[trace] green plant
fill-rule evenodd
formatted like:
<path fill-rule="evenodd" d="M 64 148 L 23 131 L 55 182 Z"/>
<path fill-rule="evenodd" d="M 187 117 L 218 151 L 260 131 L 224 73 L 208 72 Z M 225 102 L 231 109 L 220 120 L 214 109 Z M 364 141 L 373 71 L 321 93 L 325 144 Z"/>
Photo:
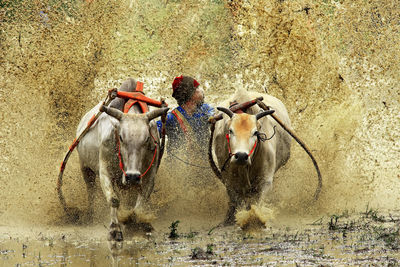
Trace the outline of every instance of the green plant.
<path fill-rule="evenodd" d="M 178 224 L 181 222 L 178 220 L 173 222 L 172 222 L 170 226 L 169 227 L 170 231 L 169 238 L 170 238 L 174 239 L 179 237 L 179 233 L 178 235 L 177 230 Z"/>

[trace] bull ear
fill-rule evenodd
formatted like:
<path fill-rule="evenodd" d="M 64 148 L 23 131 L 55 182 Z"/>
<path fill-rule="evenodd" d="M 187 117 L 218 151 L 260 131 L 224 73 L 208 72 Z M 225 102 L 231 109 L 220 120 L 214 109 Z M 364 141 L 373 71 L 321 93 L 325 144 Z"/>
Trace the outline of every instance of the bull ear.
<path fill-rule="evenodd" d="M 217 107 L 218 110 L 223 112 L 227 114 L 231 119 L 234 114 L 231 110 L 223 107 Z"/>
<path fill-rule="evenodd" d="M 148 119 L 150 121 L 162 115 L 163 114 L 164 114 L 170 109 L 167 107 L 163 107 L 165 108 L 160 108 L 155 110 L 149 111 L 151 112 L 146 113 L 146 116 Z"/>
<path fill-rule="evenodd" d="M 117 120 L 121 120 L 122 116 L 123 116 L 123 112 L 120 111 L 120 110 L 110 107 L 108 107 L 104 105 L 103 104 L 100 108 L 101 113 L 102 112 L 106 112 L 109 115 L 117 119 Z"/>
<path fill-rule="evenodd" d="M 264 111 L 260 113 L 256 114 L 256 120 L 258 120 L 263 117 L 269 115 L 273 114 L 275 111 L 276 110 L 266 110 L 268 111 Z"/>

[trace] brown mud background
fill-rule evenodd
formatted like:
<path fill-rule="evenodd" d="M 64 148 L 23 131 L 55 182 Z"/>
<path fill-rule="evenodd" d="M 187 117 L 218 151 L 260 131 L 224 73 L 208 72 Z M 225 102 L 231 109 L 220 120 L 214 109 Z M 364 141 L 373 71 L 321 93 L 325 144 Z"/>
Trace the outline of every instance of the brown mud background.
<path fill-rule="evenodd" d="M 311 149 L 320 166 L 324 185 L 320 199 L 313 204 L 312 198 L 317 182 L 316 173 L 306 153 L 294 142 L 289 163 L 276 174 L 273 191 L 267 205 L 282 220 L 310 216 L 314 218 L 347 210 L 361 211 L 368 205 L 384 211 L 398 210 L 400 186 L 400 10 L 396 0 L 378 1 L 303 0 L 287 1 L 268 0 L 264 1 L 160 1 L 156 0 L 104 1 L 1 1 L 0 64 L 0 186 L 0 227 L 20 227 L 62 225 L 62 211 L 55 189 L 60 164 L 75 136 L 75 129 L 82 115 L 106 96 L 108 88 L 117 87 L 129 76 L 144 82 L 146 95 L 156 98 L 166 97 L 170 107 L 177 104 L 170 96 L 172 78 L 181 74 L 193 75 L 206 90 L 206 101 L 215 104 L 229 96 L 239 87 L 260 92 L 267 92 L 279 98 L 286 104 L 295 131 Z M 177 175 L 163 175 L 165 169 L 179 169 L 183 167 L 162 165 L 152 202 L 159 207 L 158 225 L 164 227 L 183 216 L 182 226 L 208 229 L 223 219 L 227 200 L 223 187 L 212 175 L 200 181 L 193 172 Z M 66 168 L 63 187 L 67 202 L 73 206 L 86 206 L 86 191 L 79 170 L 77 153 L 74 152 Z M 108 209 L 103 206 L 104 200 L 100 191 L 97 198 L 96 224 L 108 223 Z"/>

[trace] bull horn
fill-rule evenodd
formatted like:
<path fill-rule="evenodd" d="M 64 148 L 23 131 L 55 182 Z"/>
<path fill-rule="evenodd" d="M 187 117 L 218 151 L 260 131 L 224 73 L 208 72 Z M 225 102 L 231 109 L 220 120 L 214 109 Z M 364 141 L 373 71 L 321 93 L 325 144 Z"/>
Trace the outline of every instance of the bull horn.
<path fill-rule="evenodd" d="M 275 111 L 276 110 L 266 110 L 268 111 L 264 111 L 260 113 L 256 114 L 256 120 L 258 120 L 263 117 L 269 115 L 273 114 Z"/>
<path fill-rule="evenodd" d="M 121 120 L 122 116 L 123 116 L 123 112 L 122 112 L 119 110 L 115 108 L 104 106 L 106 105 L 102 105 L 100 108 L 101 113 L 102 112 L 106 112 L 109 115 L 117 119 L 117 120 Z"/>
<path fill-rule="evenodd" d="M 223 107 L 217 107 L 218 110 L 223 112 L 229 116 L 231 119 L 234 114 L 231 110 Z"/>
<path fill-rule="evenodd" d="M 146 116 L 148 119 L 150 121 L 160 116 L 168 111 L 170 109 L 167 107 L 163 107 L 165 108 L 160 108 L 155 110 L 149 111 L 151 112 L 146 113 Z"/>

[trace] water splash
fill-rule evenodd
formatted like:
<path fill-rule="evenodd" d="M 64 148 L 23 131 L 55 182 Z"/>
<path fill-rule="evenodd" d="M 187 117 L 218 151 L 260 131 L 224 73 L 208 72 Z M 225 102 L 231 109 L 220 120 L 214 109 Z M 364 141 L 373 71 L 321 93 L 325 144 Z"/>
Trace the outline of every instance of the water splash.
<path fill-rule="evenodd" d="M 100 0 L 92 1 L 57 3 L 53 1 L 28 1 L 22 6 L 10 1 L 4 4 L 0 37 L 1 41 L 0 114 L 1 123 L 0 136 L 0 181 L 3 186 L 1 192 L 0 217 L 2 222 L 35 221 L 51 223 L 62 214 L 54 188 L 60 162 L 73 139 L 76 125 L 85 111 L 99 101 L 110 87 L 117 87 L 129 76 L 145 81 L 145 91 L 152 97 L 166 97 L 171 106 L 176 104 L 171 97 L 170 83 L 174 77 L 181 74 L 192 75 L 205 87 L 208 101 L 215 104 L 234 92 L 238 86 L 261 92 L 267 92 L 281 99 L 287 106 L 296 132 L 312 150 L 321 166 L 325 184 L 320 201 L 311 205 L 309 201 L 315 188 L 314 169 L 304 152 L 293 144 L 292 156 L 286 167 L 278 172 L 270 199 L 276 206 L 294 213 L 305 214 L 309 212 L 319 214 L 347 208 L 364 207 L 368 201 L 381 208 L 394 209 L 398 201 L 400 144 L 399 101 L 399 12 L 396 1 L 351 1 L 265 1 L 256 4 L 243 1 L 166 1 L 146 0 L 109 2 Z M 86 199 L 76 154 L 71 159 L 65 173 L 66 199 L 78 206 L 84 206 Z M 188 207 L 183 203 L 168 200 L 178 198 L 176 193 L 187 194 L 182 183 L 170 183 L 171 177 L 163 177 L 154 196 L 155 203 L 177 203 L 177 208 Z M 217 203 L 223 203 L 225 191 L 220 186 L 212 193 Z M 209 192 L 196 189 L 200 196 L 206 198 Z M 99 207 L 104 200 L 99 192 L 97 199 Z M 223 206 L 213 210 L 224 215 Z"/>

